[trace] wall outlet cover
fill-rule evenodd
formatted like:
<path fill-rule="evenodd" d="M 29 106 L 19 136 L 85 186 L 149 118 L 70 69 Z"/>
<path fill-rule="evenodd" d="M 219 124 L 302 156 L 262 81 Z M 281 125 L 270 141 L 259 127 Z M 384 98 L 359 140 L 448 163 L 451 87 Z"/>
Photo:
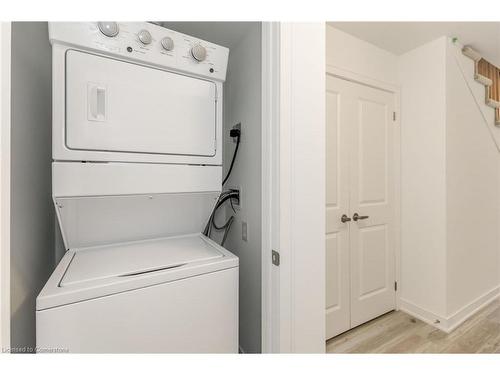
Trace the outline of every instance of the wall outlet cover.
<path fill-rule="evenodd" d="M 242 190 L 241 186 L 238 186 L 234 185 L 232 186 L 228 186 L 228 189 L 231 190 L 235 190 L 239 191 L 239 201 L 233 200 L 233 206 L 235 210 L 242 210 Z"/>
<path fill-rule="evenodd" d="M 248 226 L 247 222 L 242 221 L 242 240 L 246 242 L 248 241 Z"/>

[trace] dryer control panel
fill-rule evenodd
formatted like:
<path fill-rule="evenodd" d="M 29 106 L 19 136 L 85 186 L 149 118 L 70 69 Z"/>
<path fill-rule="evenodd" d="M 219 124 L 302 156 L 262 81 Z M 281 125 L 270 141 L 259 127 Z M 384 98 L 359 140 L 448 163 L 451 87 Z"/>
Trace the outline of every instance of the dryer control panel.
<path fill-rule="evenodd" d="M 143 22 L 113 22 L 49 22 L 49 37 L 52 44 L 57 43 L 70 46 L 76 46 L 100 53 L 138 62 L 142 62 L 160 67 L 208 78 L 212 80 L 225 81 L 229 49 L 188 35 L 176 32 L 154 24 Z"/>

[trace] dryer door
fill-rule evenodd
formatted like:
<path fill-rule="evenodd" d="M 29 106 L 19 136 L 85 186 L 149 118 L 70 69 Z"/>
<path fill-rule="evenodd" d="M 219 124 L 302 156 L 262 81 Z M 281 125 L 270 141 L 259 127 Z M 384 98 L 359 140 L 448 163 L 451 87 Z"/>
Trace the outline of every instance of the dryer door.
<path fill-rule="evenodd" d="M 215 83 L 166 71 L 69 49 L 66 54 L 66 145 L 69 149 L 138 153 L 201 156 L 214 156 L 216 151 L 216 88 Z"/>

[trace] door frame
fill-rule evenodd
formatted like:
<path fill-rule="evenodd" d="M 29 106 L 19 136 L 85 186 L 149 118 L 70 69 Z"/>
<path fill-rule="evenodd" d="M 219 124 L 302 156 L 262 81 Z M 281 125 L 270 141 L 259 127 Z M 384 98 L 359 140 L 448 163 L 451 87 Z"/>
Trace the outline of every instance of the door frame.
<path fill-rule="evenodd" d="M 377 80 L 330 64 L 326 64 L 326 69 L 325 74 L 345 80 L 388 92 L 394 94 L 396 118 L 394 122 L 396 129 L 394 133 L 394 163 L 395 169 L 394 173 L 395 185 L 395 215 L 394 220 L 395 224 L 394 228 L 395 242 L 395 280 L 398 286 L 395 295 L 395 308 L 397 312 L 400 308 L 401 284 L 401 120 L 400 95 L 400 86 Z"/>
<path fill-rule="evenodd" d="M 0 117 L 1 121 L 0 132 L 0 205 L 1 209 L 0 226 L 0 348 L 6 350 L 10 348 L 10 164 L 11 122 L 10 114 L 11 90 L 11 22 L 0 22 L 0 80 L 1 84 L 0 101 Z"/>
<path fill-rule="evenodd" d="M 279 223 L 275 214 L 279 209 L 275 198 L 278 194 L 279 184 L 276 173 L 279 169 L 278 162 L 280 157 L 276 150 L 279 150 L 279 130 L 277 126 L 279 122 L 279 110 L 277 110 L 279 102 L 279 55 L 280 35 L 278 22 L 262 22 L 261 31 L 262 72 L 261 76 L 262 98 L 262 119 L 261 123 L 262 147 L 261 170 L 262 177 L 261 181 L 262 185 L 262 228 L 261 265 L 262 269 L 261 326 L 261 347 L 262 353 L 280 353 L 279 336 L 279 274 L 271 262 L 271 251 L 278 248 Z"/>
<path fill-rule="evenodd" d="M 325 200 L 325 144 L 325 24 L 321 22 L 313 23 L 263 23 L 262 32 L 262 88 L 263 92 L 262 151 L 262 310 L 262 352 L 325 352 L 325 246 L 324 240 L 325 224 L 324 210 Z M 271 261 L 272 249 L 280 252 L 280 266 L 273 265 Z M 308 45 L 308 52 L 304 53 L 302 45 Z"/>

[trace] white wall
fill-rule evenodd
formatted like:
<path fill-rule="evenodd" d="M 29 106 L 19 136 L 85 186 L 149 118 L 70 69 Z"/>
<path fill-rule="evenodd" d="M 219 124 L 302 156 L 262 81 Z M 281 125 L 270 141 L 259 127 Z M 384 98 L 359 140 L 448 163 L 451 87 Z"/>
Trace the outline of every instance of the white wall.
<path fill-rule="evenodd" d="M 397 56 L 382 49 L 333 27 L 329 23 L 326 26 L 326 45 L 331 47 L 326 49 L 326 63 L 335 67 L 383 82 L 393 84 L 397 83 Z"/>
<path fill-rule="evenodd" d="M 320 353 L 325 351 L 325 238 L 325 183 L 325 28 L 323 23 L 282 23 L 280 27 L 280 115 L 279 142 L 279 181 L 279 196 L 273 196 L 279 203 L 279 247 L 281 262 L 279 268 L 280 298 L 280 350 L 290 352 L 305 352 Z M 305 53 L 303 46 L 307 46 L 309 52 Z"/>
<path fill-rule="evenodd" d="M 445 330 L 452 329 L 476 309 L 499 293 L 499 264 L 500 248 L 498 239 L 500 194 L 498 161 L 500 157 L 487 121 L 495 121 L 493 116 L 484 116 L 484 90 L 470 85 L 480 85 L 472 80 L 474 72 L 473 63 L 461 55 L 460 46 L 453 45 L 448 37 L 443 37 L 399 56 L 399 73 L 402 89 L 402 282 L 401 308 L 432 323 L 437 319 L 437 326 Z"/>
<path fill-rule="evenodd" d="M 498 162 L 500 155 L 470 91 L 454 58 L 456 49 L 460 55 L 460 49 L 448 41 L 446 50 L 447 54 L 446 85 L 446 168 L 447 192 L 447 315 L 451 316 L 472 303 L 477 299 L 499 286 L 499 253 L 500 249 L 498 241 L 499 216 L 498 203 L 500 195 Z M 470 69 L 464 73 L 473 76 L 472 61 L 468 60 L 466 66 Z M 484 90 L 479 101 L 484 104 Z M 493 115 L 488 120 L 493 121 Z"/>
<path fill-rule="evenodd" d="M 401 298 L 403 302 L 442 316 L 446 313 L 446 174 L 446 96 L 446 57 L 445 53 L 446 39 L 441 38 L 430 43 L 413 50 L 399 57 L 399 79 L 401 86 L 401 226 Z"/>
<path fill-rule="evenodd" d="M 230 49 L 227 77 L 224 86 L 224 122 L 223 142 L 224 154 L 223 167 L 225 176 L 229 167 L 235 145 L 229 135 L 229 131 L 237 122 L 242 124 L 242 136 L 237 158 L 230 178 L 224 188 L 239 186 L 242 190 L 242 207 L 237 212 L 226 242 L 224 246 L 239 257 L 239 341 L 241 350 L 248 353 L 261 352 L 262 315 L 261 290 L 262 286 L 261 229 L 262 225 L 261 214 L 262 169 L 261 162 L 262 124 L 261 93 L 261 23 L 255 22 L 163 22 L 162 26 L 218 44 L 226 46 Z M 227 218 L 234 214 L 229 206 L 217 215 L 216 220 L 219 224 L 224 223 Z M 242 241 L 242 221 L 247 223 L 248 241 Z M 223 235 L 214 230 L 212 236 L 219 244 Z"/>
<path fill-rule="evenodd" d="M 239 321 L 240 347 L 245 352 L 252 353 L 261 352 L 261 271 L 262 267 L 261 248 L 261 112 L 261 23 L 253 23 L 243 38 L 230 52 L 228 71 L 225 87 L 224 152 L 224 177 L 229 167 L 235 145 L 229 137 L 229 130 L 237 123 L 241 123 L 242 129 L 241 143 L 232 173 L 225 187 L 238 186 L 242 188 L 241 209 L 236 212 L 233 224 L 225 246 L 240 258 Z M 247 241 L 242 241 L 242 221 L 247 223 Z M 226 216 L 234 215 L 231 208 L 226 207 Z"/>
<path fill-rule="evenodd" d="M 0 89 L 0 162 L 0 348 L 10 348 L 10 68 L 11 26 L 10 22 L 2 22 L 0 25 Z"/>
<path fill-rule="evenodd" d="M 500 225 L 500 186 L 499 153 L 493 138 L 499 139 L 498 128 L 492 125 L 493 111 L 484 105 L 484 88 L 473 80 L 473 62 L 462 56 L 458 46 L 453 45 L 447 37 L 442 37 L 399 56 L 390 53 L 327 25 L 327 45 L 337 47 L 327 48 L 327 64 L 367 77 L 374 81 L 392 82 L 401 87 L 401 277 L 400 287 L 401 308 L 433 323 L 438 318 L 438 326 L 444 329 L 452 328 L 476 308 L 498 293 L 500 280 L 500 245 L 498 236 Z M 459 56 L 470 83 L 465 81 L 455 57 Z M 484 124 L 485 118 L 492 123 Z"/>
<path fill-rule="evenodd" d="M 54 267 L 54 210 L 51 198 L 51 49 L 48 38 L 47 22 L 13 22 L 12 26 L 11 109 L 11 237 L 10 281 L 11 285 L 11 348 L 33 348 L 35 344 L 35 299 Z"/>

